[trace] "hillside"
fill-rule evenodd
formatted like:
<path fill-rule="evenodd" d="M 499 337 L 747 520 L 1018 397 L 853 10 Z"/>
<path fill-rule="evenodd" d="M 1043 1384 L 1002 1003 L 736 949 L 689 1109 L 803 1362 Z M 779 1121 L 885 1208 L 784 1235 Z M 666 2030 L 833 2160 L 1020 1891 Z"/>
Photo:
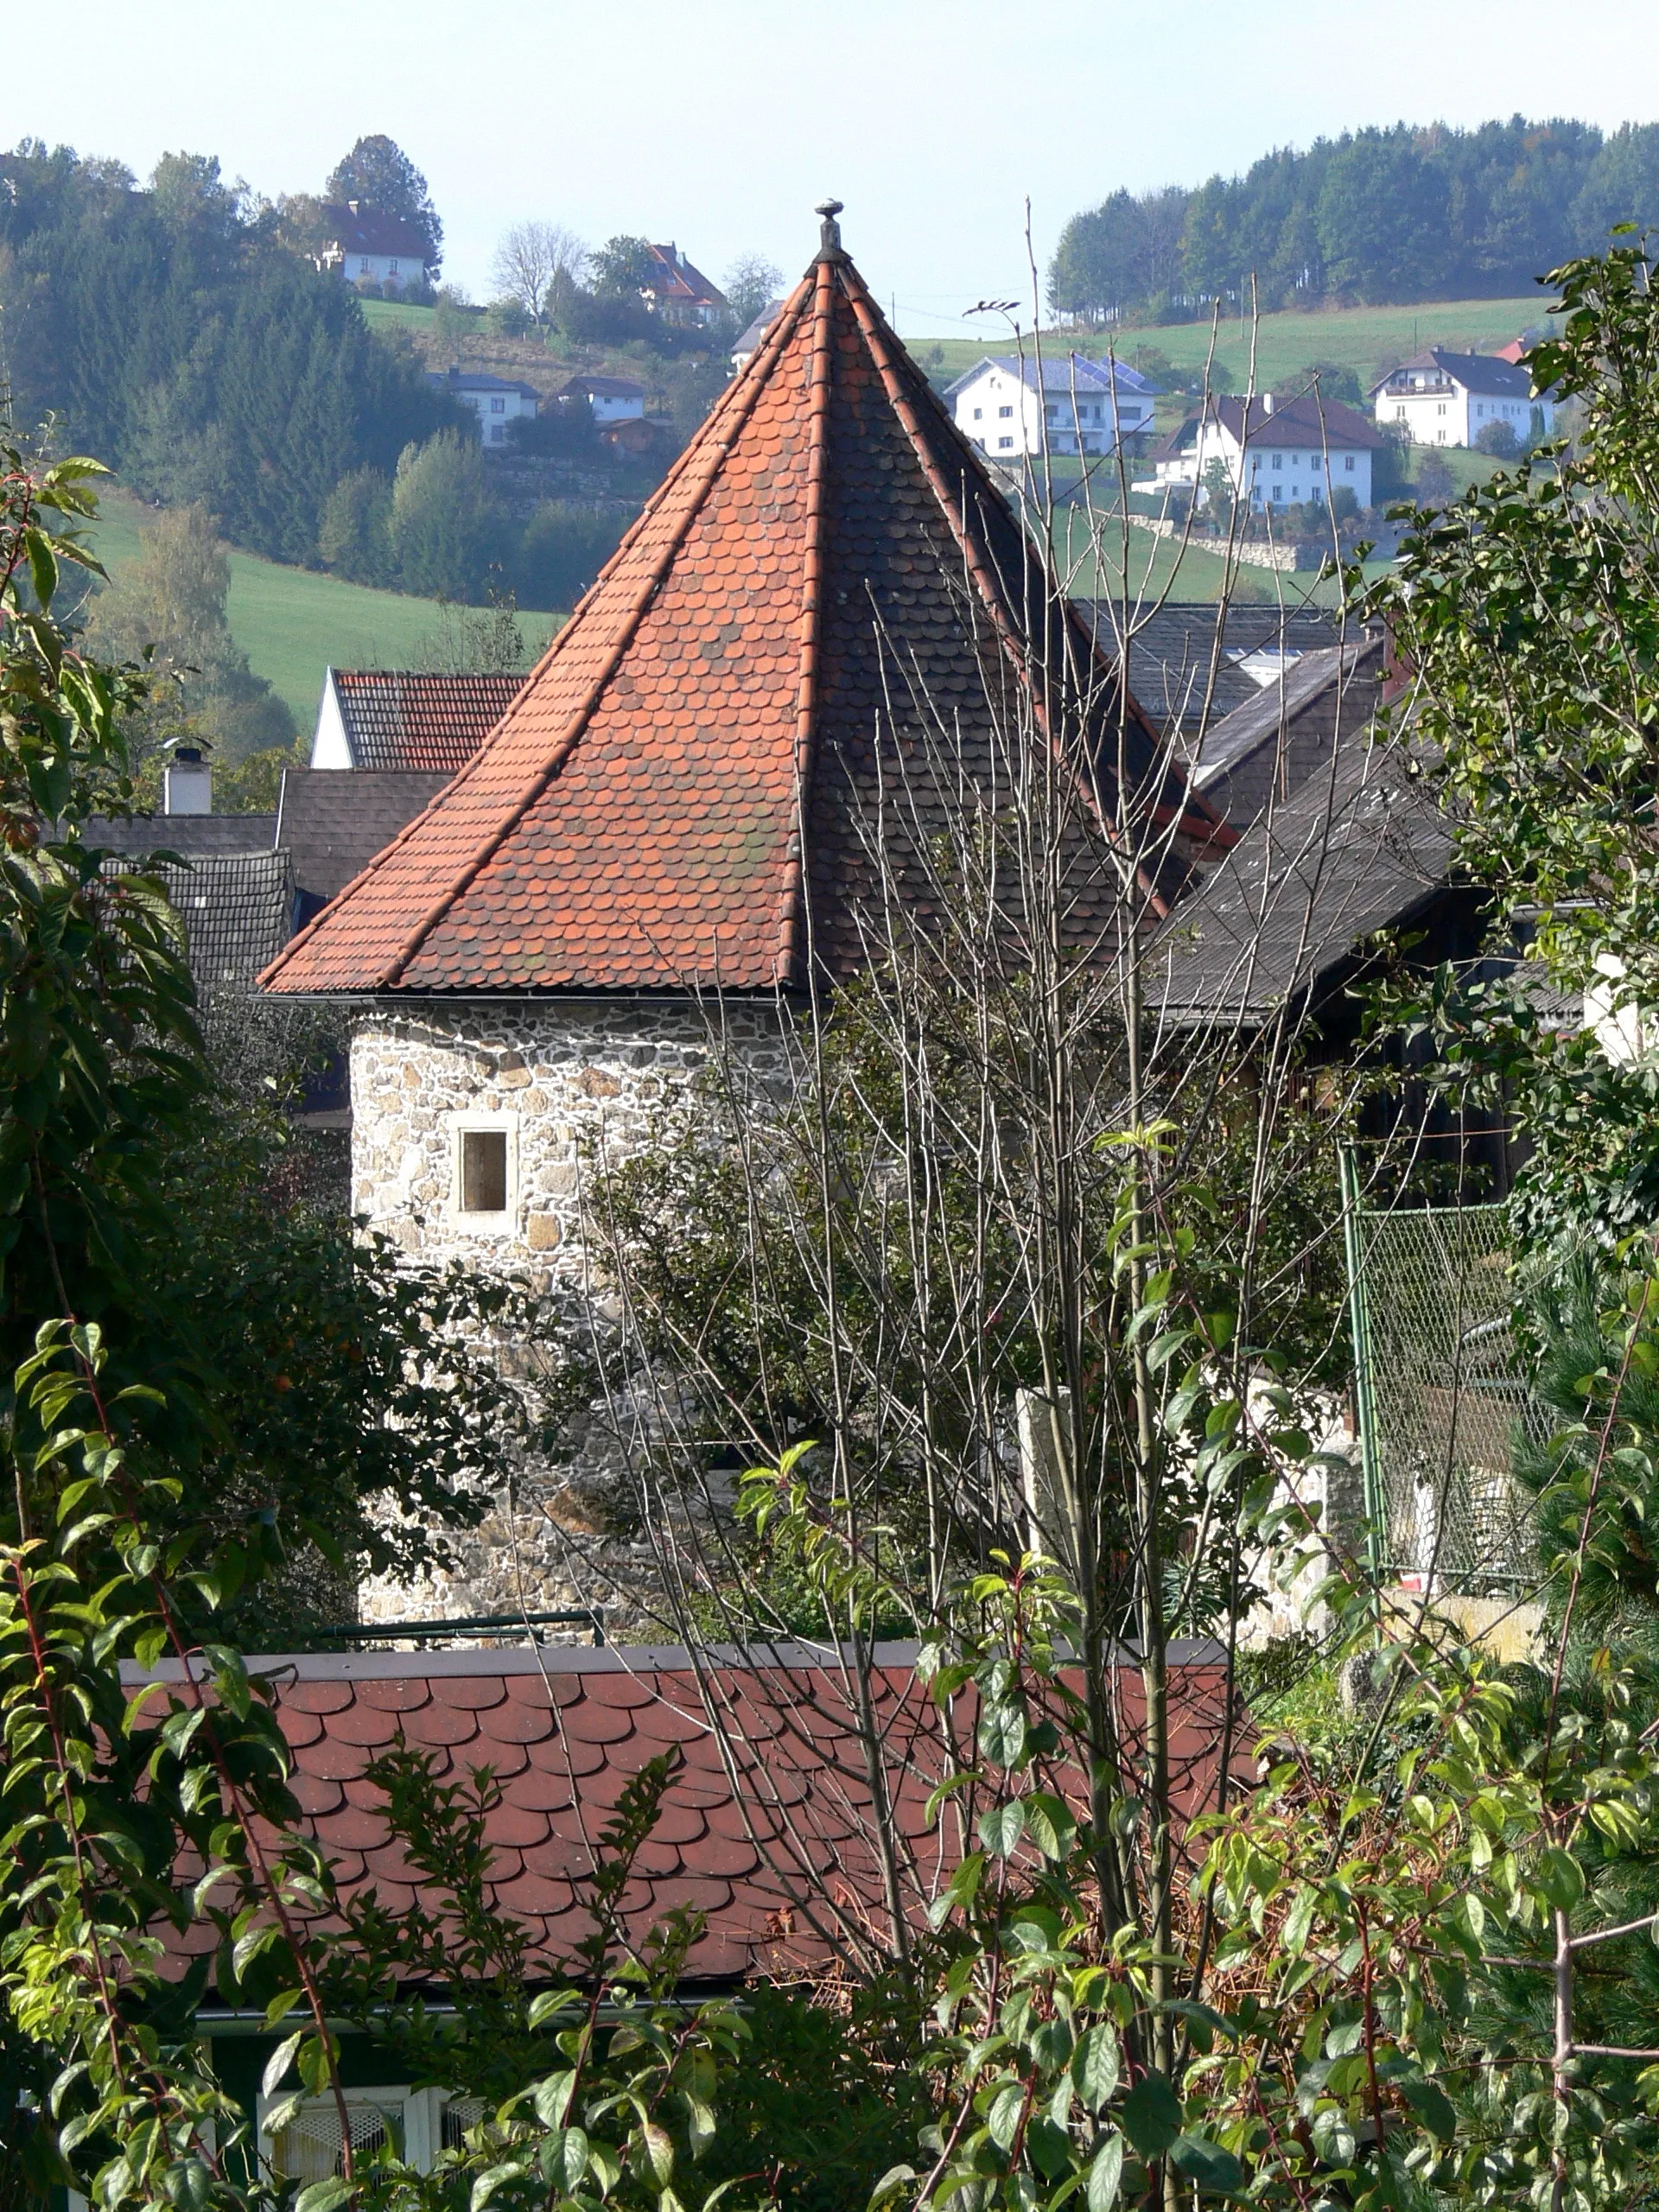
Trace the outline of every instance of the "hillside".
<path fill-rule="evenodd" d="M 254 673 L 268 681 L 290 708 L 302 734 L 314 727 L 326 666 L 420 666 L 435 652 L 447 612 L 438 602 L 357 586 L 333 577 L 232 550 L 228 613 L 232 636 L 246 653 Z M 92 540 L 111 575 L 137 558 L 145 507 L 128 494 L 105 491 Z M 558 626 L 560 617 L 527 613 L 518 618 L 528 646 L 537 654 Z"/>
<path fill-rule="evenodd" d="M 1541 291 L 1529 297 L 1428 302 L 1408 306 L 1284 311 L 1260 315 L 1253 325 L 1256 389 L 1274 388 L 1315 360 L 1352 369 L 1363 389 L 1400 360 L 1429 345 L 1491 352 L 1541 321 L 1549 296 Z M 1063 353 L 1069 347 L 1098 359 L 1110 351 L 1129 361 L 1139 348 L 1155 349 L 1179 370 L 1203 371 L 1211 342 L 1211 324 L 1130 324 L 1105 334 L 1052 331 L 1043 334 L 1044 348 Z M 1223 317 L 1216 332 L 1212 386 L 1221 390 L 1243 390 L 1252 363 L 1252 324 L 1236 314 Z M 986 353 L 1014 351 L 1015 340 L 988 332 L 986 341 L 950 340 L 917 346 L 918 356 L 936 384 L 962 374 Z"/>

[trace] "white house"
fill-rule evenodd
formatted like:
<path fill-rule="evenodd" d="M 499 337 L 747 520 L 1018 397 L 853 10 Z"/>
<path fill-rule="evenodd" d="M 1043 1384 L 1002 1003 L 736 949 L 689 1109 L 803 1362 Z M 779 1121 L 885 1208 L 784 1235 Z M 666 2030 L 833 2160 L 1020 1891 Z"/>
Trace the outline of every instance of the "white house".
<path fill-rule="evenodd" d="M 993 461 L 1046 452 L 1058 454 L 1098 454 L 1112 451 L 1119 440 L 1151 429 L 1157 386 L 1122 363 L 1100 363 L 1074 353 L 1040 363 L 1012 356 L 987 357 L 947 388 L 944 396 L 960 429 Z"/>
<path fill-rule="evenodd" d="M 1306 392 L 1278 406 L 1269 393 L 1247 403 L 1239 397 L 1216 397 L 1171 433 L 1154 454 L 1154 477 L 1137 490 L 1185 484 L 1202 489 L 1215 461 L 1223 461 L 1236 497 L 1248 497 L 1252 510 L 1325 502 L 1339 486 L 1351 490 L 1360 507 L 1372 505 L 1371 457 L 1382 442 L 1376 429 L 1354 410 Z"/>
<path fill-rule="evenodd" d="M 1497 423 L 1507 423 L 1523 443 L 1531 431 L 1535 410 L 1543 435 L 1550 433 L 1553 410 L 1548 397 L 1534 397 L 1530 374 L 1523 365 L 1498 358 L 1432 347 L 1395 368 L 1370 391 L 1377 423 L 1406 424 L 1414 444 L 1474 447 L 1483 429 Z"/>
<path fill-rule="evenodd" d="M 595 426 L 603 426 L 624 421 L 641 419 L 645 412 L 645 386 L 628 379 L 597 374 L 573 376 L 556 395 L 560 402 L 588 401 Z"/>
<path fill-rule="evenodd" d="M 533 386 L 481 373 L 464 372 L 453 366 L 446 372 L 429 372 L 429 383 L 472 410 L 480 423 L 481 440 L 487 445 L 505 443 L 507 423 L 519 417 L 533 418 L 537 415 L 540 396 Z"/>
<path fill-rule="evenodd" d="M 421 233 L 403 219 L 378 211 L 359 200 L 327 206 L 322 209 L 328 237 L 316 259 L 320 267 L 334 270 L 353 285 L 366 282 L 383 288 L 388 283 L 399 289 L 423 285 L 436 265 Z"/>

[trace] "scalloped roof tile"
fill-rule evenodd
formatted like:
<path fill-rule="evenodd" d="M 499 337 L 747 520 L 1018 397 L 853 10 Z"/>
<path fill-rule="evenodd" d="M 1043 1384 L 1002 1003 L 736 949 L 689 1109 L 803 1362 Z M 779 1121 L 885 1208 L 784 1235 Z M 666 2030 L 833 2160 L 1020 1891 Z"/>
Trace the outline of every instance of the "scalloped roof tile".
<path fill-rule="evenodd" d="M 925 909 L 927 872 L 919 847 L 942 821 L 934 729 L 952 731 L 950 771 L 991 784 L 999 733 L 1068 713 L 1116 747 L 1116 679 L 969 444 L 883 319 L 830 223 L 822 252 L 498 725 L 442 792 L 279 956 L 263 979 L 274 993 L 429 995 L 785 987 L 801 982 L 808 943 L 832 974 L 859 964 L 857 908 L 874 876 L 868 844 L 876 798 L 904 779 L 907 805 L 884 810 L 906 893 Z M 1129 702 L 1128 744 L 1138 800 L 1209 836 L 1217 819 L 1179 779 L 1149 721 Z M 1093 912 L 1084 888 L 1077 926 L 1099 931 L 1112 911 L 1103 877 Z M 1173 861 L 1147 896 L 1161 912 L 1182 873 Z"/>

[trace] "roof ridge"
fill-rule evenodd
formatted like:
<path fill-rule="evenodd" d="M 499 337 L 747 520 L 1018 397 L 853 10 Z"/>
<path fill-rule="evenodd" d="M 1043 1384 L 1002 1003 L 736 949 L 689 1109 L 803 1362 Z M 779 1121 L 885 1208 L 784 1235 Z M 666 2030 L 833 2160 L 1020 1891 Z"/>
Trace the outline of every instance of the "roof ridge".
<path fill-rule="evenodd" d="M 929 450 L 903 377 L 886 341 L 886 323 L 857 270 L 849 267 L 848 292 L 894 410 L 957 539 L 1002 648 L 1031 698 L 1033 714 L 1051 751 L 1057 750 L 1055 735 L 1050 725 L 1044 688 L 1033 681 L 1028 657 L 1012 625 L 996 580 L 988 574 L 969 524 L 965 497 L 959 508 L 935 454 Z M 981 456 L 917 371 L 915 374 L 933 402 L 936 419 L 952 436 L 983 492 L 1001 500 Z M 1045 597 L 1058 603 L 1062 639 L 1069 658 L 1073 646 L 1084 642 L 1081 617 L 1075 614 L 1045 559 L 1039 562 Z M 1074 764 L 1066 766 L 1114 844 L 1117 830 Z M 1138 860 L 1135 873 L 1159 918 L 1168 912 L 1168 904 Z M 1152 736 L 1151 727 L 1128 688 L 1127 669 L 1115 672 L 1125 700 Z M 1027 575 L 1038 557 L 1017 518 L 1011 518 L 1020 536 Z M 1090 664 L 1103 669 L 1109 666 L 1091 632 L 1085 642 Z"/>
<path fill-rule="evenodd" d="M 536 680 L 578 628 L 578 622 L 652 517 L 690 469 L 692 456 L 708 445 L 715 450 L 715 459 L 653 570 L 570 726 L 537 778 L 438 899 L 431 902 L 374 986 L 389 988 L 447 907 L 461 894 L 540 795 L 568 757 L 723 464 L 730 441 L 713 435 L 730 417 L 739 427 L 753 406 L 771 363 L 798 322 L 809 281 L 804 277 L 747 367 L 721 396 L 721 402 L 683 451 L 561 630 L 557 632 L 496 726 L 497 733 L 510 724 L 534 689 Z M 480 770 L 490 749 L 487 739 L 392 840 L 339 893 L 336 899 L 390 864 L 436 807 Z M 262 988 L 274 980 L 317 931 L 335 902 L 332 899 L 293 937 L 258 980 Z"/>
<path fill-rule="evenodd" d="M 805 936 L 810 956 L 811 929 L 810 903 L 805 895 L 808 797 L 816 769 L 818 659 L 822 623 L 827 443 L 834 359 L 832 321 L 837 264 L 824 253 L 814 264 L 813 348 L 809 382 L 809 441 L 806 495 L 807 539 L 803 572 L 795 757 L 796 823 L 785 870 L 776 980 L 780 984 L 787 980 Z"/>
<path fill-rule="evenodd" d="M 577 743 L 721 472 L 729 452 L 729 439 L 713 436 L 714 427 L 729 416 L 734 428 L 741 428 L 764 386 L 765 377 L 753 373 L 761 364 L 769 368 L 772 357 L 798 323 L 804 304 L 805 283 L 804 279 L 792 310 L 779 317 L 779 335 L 735 382 L 751 386 L 741 408 L 734 404 L 712 418 L 685 450 L 688 456 L 706 443 L 714 456 L 635 597 L 595 675 L 551 754 L 506 814 L 498 821 L 452 882 L 434 899 L 377 982 L 379 988 L 391 988 L 444 912 L 462 894 L 555 778 Z M 624 544 L 631 543 L 647 516 L 662 505 L 668 484 L 678 484 L 680 470 L 672 473 L 655 501 L 650 502 Z"/>

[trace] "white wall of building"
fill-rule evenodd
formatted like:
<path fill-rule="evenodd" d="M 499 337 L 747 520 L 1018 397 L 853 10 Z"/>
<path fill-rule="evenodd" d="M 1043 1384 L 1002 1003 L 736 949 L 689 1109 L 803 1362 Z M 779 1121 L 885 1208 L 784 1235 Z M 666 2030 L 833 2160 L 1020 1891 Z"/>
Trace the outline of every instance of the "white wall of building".
<path fill-rule="evenodd" d="M 1452 378 L 1446 387 L 1404 391 L 1379 387 L 1375 397 L 1375 416 L 1379 424 L 1405 424 L 1414 444 L 1474 447 L 1483 429 L 1495 423 L 1507 423 L 1521 442 L 1530 434 L 1535 407 L 1541 412 L 1545 435 L 1550 433 L 1553 410 L 1549 403 L 1516 396 L 1491 396 L 1472 393 Z"/>
<path fill-rule="evenodd" d="M 1040 454 L 1045 448 L 1056 454 L 1112 451 L 1120 424 L 1122 435 L 1132 435 L 1152 427 L 1154 403 L 1150 396 L 1120 394 L 1115 411 L 1110 391 L 1078 384 L 1075 395 L 1068 388 L 1040 396 L 1017 376 L 992 365 L 954 396 L 954 418 L 958 427 L 993 460 Z"/>
<path fill-rule="evenodd" d="M 1247 495 L 1255 511 L 1306 503 L 1325 504 L 1339 486 L 1351 490 L 1359 506 L 1371 505 L 1371 450 L 1341 447 L 1323 450 L 1306 441 L 1277 442 L 1270 428 L 1252 440 L 1246 452 L 1224 425 L 1211 422 L 1202 425 L 1192 453 L 1158 462 L 1155 479 L 1158 483 L 1201 485 L 1213 461 L 1219 457 L 1226 467 L 1236 496 Z"/>
<path fill-rule="evenodd" d="M 473 410 L 480 422 L 481 440 L 486 443 L 504 443 L 507 423 L 522 416 L 534 417 L 538 410 L 536 399 L 517 391 L 483 391 L 454 388 L 449 395 Z"/>

